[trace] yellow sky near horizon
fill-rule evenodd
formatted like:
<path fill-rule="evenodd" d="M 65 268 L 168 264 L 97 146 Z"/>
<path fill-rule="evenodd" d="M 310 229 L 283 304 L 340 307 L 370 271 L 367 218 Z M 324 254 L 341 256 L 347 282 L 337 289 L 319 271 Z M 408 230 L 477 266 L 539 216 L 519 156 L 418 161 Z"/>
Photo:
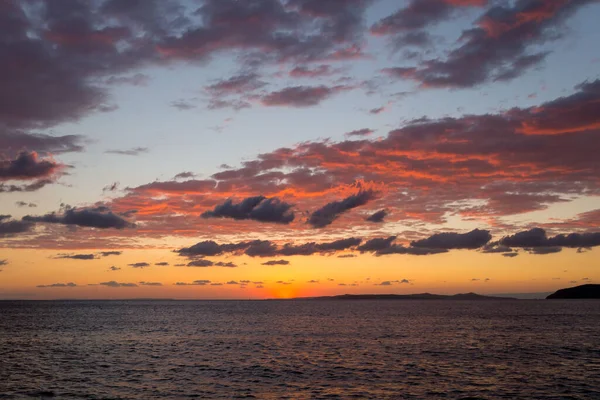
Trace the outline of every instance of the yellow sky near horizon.
<path fill-rule="evenodd" d="M 561 253 L 549 255 L 533 255 L 523 252 L 517 257 L 511 258 L 465 250 L 426 256 L 399 255 L 378 257 L 368 254 L 343 259 L 331 256 L 284 257 L 291 264 L 270 266 L 260 265 L 269 259 L 240 256 L 210 258 L 214 261 L 234 262 L 238 268 L 209 267 L 205 268 L 177 267 L 173 264 L 186 263 L 185 259 L 165 250 L 125 250 L 122 255 L 89 260 L 56 259 L 57 251 L 42 250 L 4 249 L 0 258 L 8 261 L 0 275 L 0 299 L 17 298 L 46 299 L 63 298 L 149 298 L 215 299 L 278 298 L 330 295 L 349 293 L 395 293 L 402 294 L 426 292 L 448 294 L 463 292 L 491 293 L 521 293 L 553 291 L 559 288 L 600 281 L 598 266 L 598 249 L 578 254 L 575 249 L 564 249 Z M 176 286 L 177 282 L 190 283 L 197 280 L 207 280 L 223 286 Z M 97 284 L 110 281 L 139 284 L 138 287 L 109 287 Z M 78 287 L 57 288 L 39 288 L 35 286 L 74 282 Z M 263 282 L 249 284 L 244 288 L 238 284 L 226 284 L 232 281 Z M 146 262 L 152 265 L 142 269 L 128 266 L 140 262 Z M 141 286 L 139 282 L 159 282 L 163 286 Z M 380 282 L 410 280 L 381 287 Z M 159 262 L 168 262 L 170 266 L 154 266 Z M 110 272 L 111 265 L 122 269 Z M 94 249 L 80 254 L 99 252 Z"/>

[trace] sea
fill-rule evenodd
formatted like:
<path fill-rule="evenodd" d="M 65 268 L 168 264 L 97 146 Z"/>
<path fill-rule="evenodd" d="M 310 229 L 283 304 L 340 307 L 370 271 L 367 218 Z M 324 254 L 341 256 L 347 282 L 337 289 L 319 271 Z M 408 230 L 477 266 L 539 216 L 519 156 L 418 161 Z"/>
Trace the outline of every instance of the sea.
<path fill-rule="evenodd" d="M 392 300 L 294 300 L 286 301 L 0 301 L 0 399 L 381 399 L 600 399 L 600 301 L 588 300 L 442 301 Z"/>

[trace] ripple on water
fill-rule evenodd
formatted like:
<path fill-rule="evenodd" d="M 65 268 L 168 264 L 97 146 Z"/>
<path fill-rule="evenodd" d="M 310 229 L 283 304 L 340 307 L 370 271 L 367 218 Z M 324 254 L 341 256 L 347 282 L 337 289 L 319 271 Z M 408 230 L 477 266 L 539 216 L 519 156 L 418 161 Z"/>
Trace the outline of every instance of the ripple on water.
<path fill-rule="evenodd" d="M 350 303 L 333 301 L 261 302 L 160 302 L 132 301 L 92 302 L 0 302 L 0 399 L 162 399 L 166 398 L 353 399 L 498 399 L 525 398 L 548 399 L 600 399 L 600 302 L 444 302 L 358 301 Z"/>

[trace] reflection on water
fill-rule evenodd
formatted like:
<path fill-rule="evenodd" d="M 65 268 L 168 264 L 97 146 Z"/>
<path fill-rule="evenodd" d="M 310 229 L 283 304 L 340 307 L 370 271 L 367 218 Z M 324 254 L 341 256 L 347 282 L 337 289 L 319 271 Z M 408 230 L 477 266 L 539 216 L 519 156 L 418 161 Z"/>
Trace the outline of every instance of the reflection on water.
<path fill-rule="evenodd" d="M 252 398 L 277 399 L 315 398 L 444 399 L 473 398 L 600 399 L 600 301 L 510 301 L 506 302 L 398 301 L 214 301 L 114 301 L 110 302 L 0 302 L 0 399 L 44 398 L 67 399 Z"/>

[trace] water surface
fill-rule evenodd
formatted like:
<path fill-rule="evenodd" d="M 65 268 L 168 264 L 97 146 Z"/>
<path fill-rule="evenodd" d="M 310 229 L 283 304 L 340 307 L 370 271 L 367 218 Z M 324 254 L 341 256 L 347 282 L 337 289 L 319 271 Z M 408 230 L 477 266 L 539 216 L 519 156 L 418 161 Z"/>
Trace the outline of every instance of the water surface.
<path fill-rule="evenodd" d="M 596 301 L 340 301 L 102 301 L 0 302 L 0 399 L 52 398 L 57 399 L 190 399 L 194 398 L 329 399 L 343 398 L 410 399 L 454 399 L 469 398 L 492 399 L 600 399 L 600 302 Z"/>

